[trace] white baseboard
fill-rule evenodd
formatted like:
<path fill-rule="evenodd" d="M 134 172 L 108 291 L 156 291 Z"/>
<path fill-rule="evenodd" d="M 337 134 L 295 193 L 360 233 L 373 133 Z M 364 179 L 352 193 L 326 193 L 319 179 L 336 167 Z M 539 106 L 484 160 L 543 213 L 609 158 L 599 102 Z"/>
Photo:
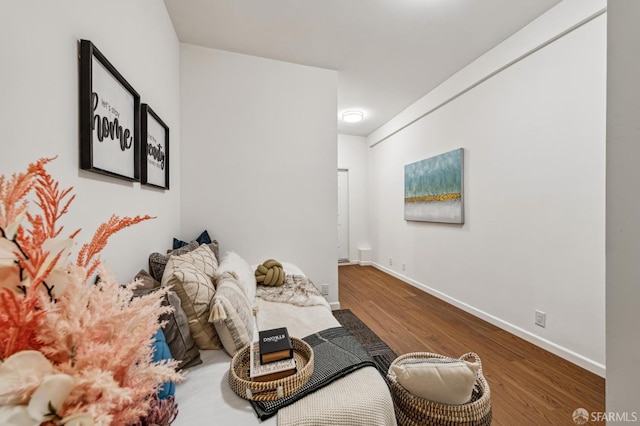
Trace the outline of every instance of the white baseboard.
<path fill-rule="evenodd" d="M 606 377 L 606 366 L 548 340 L 492 315 L 478 309 L 432 288 L 376 263 L 372 262 L 372 266 L 436 297 L 494 325 L 519 337 L 556 355 L 596 374 L 602 377 Z"/>
<path fill-rule="evenodd" d="M 335 310 L 339 310 L 340 308 L 340 303 L 338 302 L 333 302 L 329 303 L 330 306 L 332 311 Z"/>
<path fill-rule="evenodd" d="M 359 266 L 369 266 L 373 265 L 373 262 L 371 261 L 349 260 L 351 261 L 347 262 L 338 263 L 338 266 L 361 265 Z"/>

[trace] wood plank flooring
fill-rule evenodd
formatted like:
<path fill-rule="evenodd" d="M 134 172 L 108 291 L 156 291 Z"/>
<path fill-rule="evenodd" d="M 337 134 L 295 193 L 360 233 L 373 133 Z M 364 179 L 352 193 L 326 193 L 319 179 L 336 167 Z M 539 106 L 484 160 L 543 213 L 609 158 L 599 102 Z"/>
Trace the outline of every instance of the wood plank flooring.
<path fill-rule="evenodd" d="M 476 352 L 482 360 L 484 374 L 490 386 L 493 412 L 493 425 L 575 425 L 571 416 L 575 409 L 581 407 L 590 412 L 605 410 L 605 379 L 592 373 L 461 310 L 371 266 L 348 265 L 339 267 L 339 307 L 351 310 L 376 333 L 398 354 L 423 351 L 433 352 L 456 357 L 468 352 Z"/>

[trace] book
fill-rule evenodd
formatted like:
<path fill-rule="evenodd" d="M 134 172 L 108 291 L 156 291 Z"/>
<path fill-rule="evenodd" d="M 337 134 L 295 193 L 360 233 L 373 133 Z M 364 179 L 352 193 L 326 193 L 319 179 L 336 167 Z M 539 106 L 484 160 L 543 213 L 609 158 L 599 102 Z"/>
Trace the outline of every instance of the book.
<path fill-rule="evenodd" d="M 264 364 L 284 359 L 293 358 L 293 349 L 291 340 L 286 327 L 272 329 L 261 331 L 259 333 L 260 362 Z"/>
<path fill-rule="evenodd" d="M 277 361 L 265 364 L 261 364 L 259 360 L 260 358 L 259 354 L 260 354 L 259 344 L 257 341 L 252 343 L 250 355 L 250 366 L 249 377 L 254 381 L 262 382 L 275 380 L 293 375 L 297 372 L 297 367 L 295 359 L 293 358 Z"/>

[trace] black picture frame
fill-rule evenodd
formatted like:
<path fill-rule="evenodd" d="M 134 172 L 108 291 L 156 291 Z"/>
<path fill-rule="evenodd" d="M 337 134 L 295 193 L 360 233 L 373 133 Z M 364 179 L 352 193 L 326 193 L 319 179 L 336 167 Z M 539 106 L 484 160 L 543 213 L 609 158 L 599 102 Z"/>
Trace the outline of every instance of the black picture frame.
<path fill-rule="evenodd" d="M 141 108 L 141 183 L 145 185 L 168 190 L 170 177 L 169 168 L 169 128 L 148 104 L 142 103 Z"/>
<path fill-rule="evenodd" d="M 79 53 L 79 94 L 80 168 L 86 170 L 130 181 L 140 181 L 140 96 L 135 90 L 90 40 L 80 40 Z"/>

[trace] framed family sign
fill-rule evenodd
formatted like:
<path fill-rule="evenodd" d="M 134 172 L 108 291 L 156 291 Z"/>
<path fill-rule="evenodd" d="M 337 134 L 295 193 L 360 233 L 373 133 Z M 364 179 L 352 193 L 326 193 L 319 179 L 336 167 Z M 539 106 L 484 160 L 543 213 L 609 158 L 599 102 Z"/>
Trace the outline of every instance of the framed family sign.
<path fill-rule="evenodd" d="M 80 165 L 82 169 L 131 181 L 140 181 L 140 145 L 139 141 L 140 127 L 140 96 L 90 40 L 80 40 L 80 85 L 79 89 L 80 149 Z"/>
<path fill-rule="evenodd" d="M 146 104 L 142 104 L 141 111 L 142 156 L 141 161 L 141 183 L 147 185 L 165 189 L 169 189 L 169 128 L 152 109 Z"/>

